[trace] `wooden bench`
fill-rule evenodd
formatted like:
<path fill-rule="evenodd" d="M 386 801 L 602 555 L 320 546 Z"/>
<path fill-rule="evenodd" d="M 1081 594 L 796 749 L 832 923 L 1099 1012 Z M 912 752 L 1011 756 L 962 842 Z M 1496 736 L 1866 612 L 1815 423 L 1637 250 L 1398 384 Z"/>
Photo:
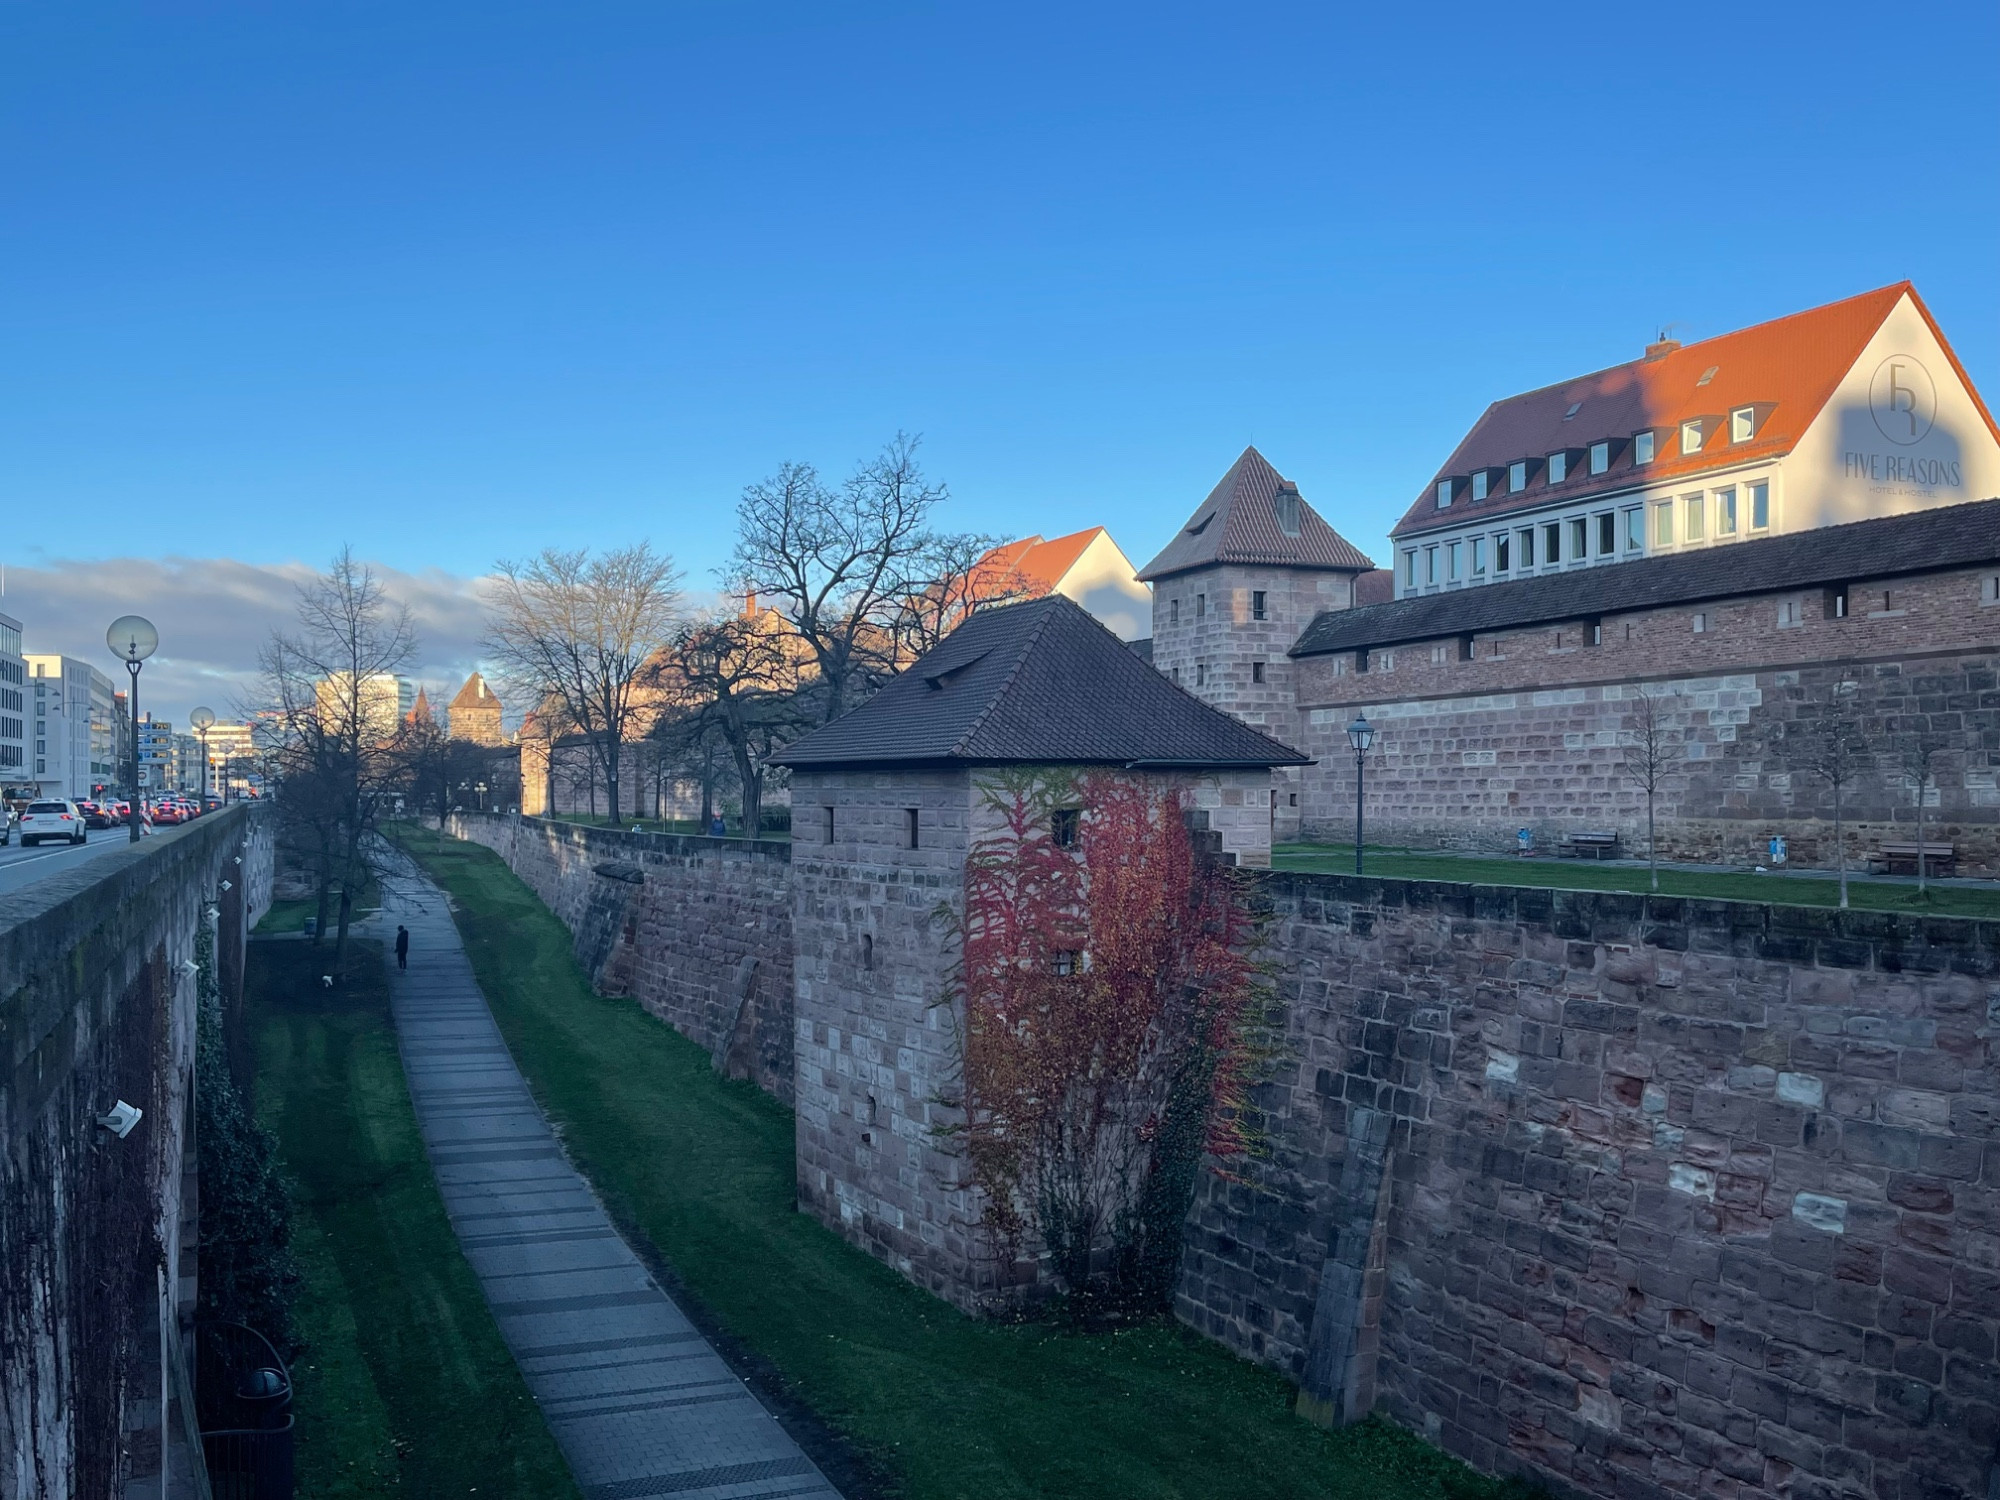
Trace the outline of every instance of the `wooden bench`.
<path fill-rule="evenodd" d="M 1897 875 L 1918 875 L 1918 860 L 1920 851 L 1924 861 L 1924 873 L 1931 876 L 1949 877 L 1955 873 L 1956 856 L 1955 845 L 1944 843 L 1882 842 L 1869 857 L 1870 872 Z"/>
<path fill-rule="evenodd" d="M 1562 846 L 1562 853 L 1569 857 L 1602 859 L 1619 857 L 1619 836 L 1615 831 L 1571 833 L 1565 836 Z"/>

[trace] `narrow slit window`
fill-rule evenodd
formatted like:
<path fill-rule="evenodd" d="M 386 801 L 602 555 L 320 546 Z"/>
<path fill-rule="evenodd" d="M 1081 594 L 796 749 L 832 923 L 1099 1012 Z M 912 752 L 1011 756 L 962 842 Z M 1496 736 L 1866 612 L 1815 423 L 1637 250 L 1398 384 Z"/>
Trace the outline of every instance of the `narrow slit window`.
<path fill-rule="evenodd" d="M 918 808 L 906 808 L 905 813 L 905 847 L 913 850 L 920 847 L 920 814 Z"/>
<path fill-rule="evenodd" d="M 1180 623 L 1181 601 L 1177 598 L 1169 600 L 1169 623 L 1176 626 Z"/>
<path fill-rule="evenodd" d="M 835 841 L 835 808 L 831 805 L 826 805 L 823 810 L 823 823 L 824 837 L 823 842 L 830 845 Z"/>
<path fill-rule="evenodd" d="M 1259 621 L 1267 620 L 1267 592 L 1260 590 L 1252 592 L 1252 619 Z"/>
<path fill-rule="evenodd" d="M 1266 663 L 1262 661 L 1252 661 L 1252 683 L 1261 684 L 1265 682 L 1265 673 Z"/>
<path fill-rule="evenodd" d="M 874 967 L 874 940 L 871 934 L 862 934 L 862 965 L 864 970 L 872 971 Z"/>

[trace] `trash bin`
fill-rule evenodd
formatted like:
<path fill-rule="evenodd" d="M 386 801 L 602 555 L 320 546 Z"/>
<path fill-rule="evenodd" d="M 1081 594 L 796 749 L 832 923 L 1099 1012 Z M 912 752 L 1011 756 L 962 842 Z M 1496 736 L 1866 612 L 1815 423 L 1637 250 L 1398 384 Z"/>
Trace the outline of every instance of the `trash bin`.
<path fill-rule="evenodd" d="M 309 939 L 316 936 L 318 928 L 317 916 L 307 916 L 303 922 L 302 931 L 304 936 Z"/>

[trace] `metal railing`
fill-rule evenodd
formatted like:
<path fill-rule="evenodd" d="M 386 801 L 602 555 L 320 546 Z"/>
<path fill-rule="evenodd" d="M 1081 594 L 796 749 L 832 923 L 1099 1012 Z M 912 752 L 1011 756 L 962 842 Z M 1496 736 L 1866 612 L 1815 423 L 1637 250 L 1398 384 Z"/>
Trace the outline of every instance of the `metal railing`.
<path fill-rule="evenodd" d="M 291 1500 L 294 1489 L 294 1418 L 291 1411 L 292 1385 L 286 1365 L 270 1342 L 254 1330 L 239 1324 L 206 1322 L 197 1324 L 195 1394 L 210 1492 L 214 1500 Z"/>

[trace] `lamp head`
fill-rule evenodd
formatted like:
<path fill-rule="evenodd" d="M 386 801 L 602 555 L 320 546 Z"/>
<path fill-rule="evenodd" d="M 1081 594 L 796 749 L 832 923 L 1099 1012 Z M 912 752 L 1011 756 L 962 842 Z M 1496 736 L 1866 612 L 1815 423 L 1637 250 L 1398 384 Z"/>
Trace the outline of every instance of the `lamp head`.
<path fill-rule="evenodd" d="M 189 724 L 197 731 L 204 731 L 216 722 L 216 716 L 213 711 L 205 706 L 195 708 L 189 715 Z"/>
<path fill-rule="evenodd" d="M 1364 753 L 1370 748 L 1375 730 L 1362 713 L 1346 727 L 1346 734 L 1357 753 Z"/>
<path fill-rule="evenodd" d="M 113 654 L 129 664 L 144 661 L 154 653 L 159 643 L 158 633 L 150 621 L 138 615 L 127 615 L 114 620 L 107 631 L 107 643 Z"/>

